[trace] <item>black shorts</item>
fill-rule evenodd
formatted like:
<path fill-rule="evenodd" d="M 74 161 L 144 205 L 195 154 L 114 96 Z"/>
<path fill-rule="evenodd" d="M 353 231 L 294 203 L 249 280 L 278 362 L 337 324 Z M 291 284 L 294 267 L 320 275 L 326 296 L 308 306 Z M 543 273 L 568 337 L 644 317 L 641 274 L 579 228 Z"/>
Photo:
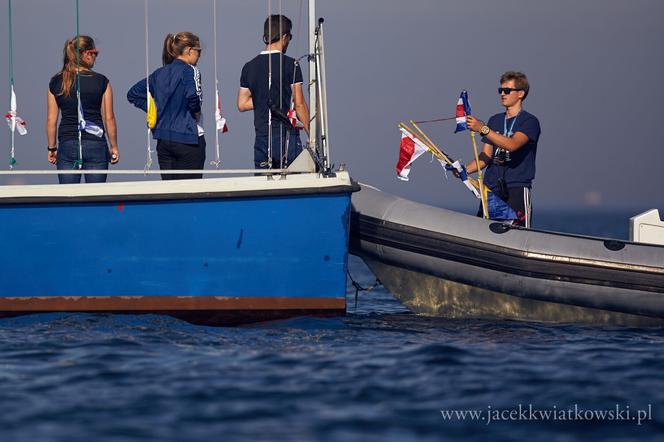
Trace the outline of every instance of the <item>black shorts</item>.
<path fill-rule="evenodd" d="M 531 189 L 527 187 L 515 187 L 511 188 L 508 188 L 508 198 L 504 201 L 517 213 L 518 219 L 513 222 L 513 224 L 529 228 L 531 227 L 532 214 L 531 193 Z M 483 216 L 483 212 L 481 203 L 477 214 L 478 218 Z"/>

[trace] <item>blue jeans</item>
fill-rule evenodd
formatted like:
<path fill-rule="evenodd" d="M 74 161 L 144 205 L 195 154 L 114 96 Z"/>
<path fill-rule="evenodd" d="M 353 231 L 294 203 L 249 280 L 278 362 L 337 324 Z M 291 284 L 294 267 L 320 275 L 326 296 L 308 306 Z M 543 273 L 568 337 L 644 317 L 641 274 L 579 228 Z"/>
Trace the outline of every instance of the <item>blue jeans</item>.
<path fill-rule="evenodd" d="M 82 142 L 83 159 L 82 169 L 87 170 L 107 170 L 110 158 L 110 156 L 107 143 L 105 139 L 93 140 L 84 140 Z M 78 140 L 68 140 L 60 143 L 58 147 L 57 156 L 57 170 L 72 170 L 76 168 L 76 162 L 79 158 L 79 149 Z M 81 179 L 81 174 L 59 174 L 59 184 L 71 184 L 80 183 Z M 106 182 L 107 174 L 85 174 L 85 183 L 101 183 Z"/>
<path fill-rule="evenodd" d="M 282 155 L 284 161 L 283 168 L 288 167 L 292 162 L 302 151 L 302 146 L 299 131 L 294 130 L 289 132 L 284 130 L 282 135 L 278 128 L 274 128 L 272 136 L 272 168 L 281 168 L 281 163 Z M 255 168 L 260 169 L 268 169 L 268 135 L 256 135 L 254 149 L 254 158 Z"/>

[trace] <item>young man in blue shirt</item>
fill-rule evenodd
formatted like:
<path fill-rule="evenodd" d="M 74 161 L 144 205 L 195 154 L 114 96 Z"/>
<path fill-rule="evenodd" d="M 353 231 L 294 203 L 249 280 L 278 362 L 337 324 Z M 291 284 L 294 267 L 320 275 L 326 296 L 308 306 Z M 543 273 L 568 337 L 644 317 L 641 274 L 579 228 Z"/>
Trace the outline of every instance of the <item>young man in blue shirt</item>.
<path fill-rule="evenodd" d="M 307 134 L 309 133 L 309 110 L 305 100 L 302 86 L 303 80 L 301 68 L 295 59 L 284 55 L 292 38 L 292 21 L 283 15 L 271 15 L 265 20 L 263 40 L 266 46 L 264 51 L 243 66 L 237 103 L 240 112 L 253 110 L 255 131 L 254 160 L 255 168 L 274 168 L 287 167 L 302 150 L 299 131 L 289 122 L 287 115 L 292 99 L 297 117 Z"/>
<path fill-rule="evenodd" d="M 499 91 L 501 102 L 506 111 L 492 116 L 486 124 L 472 116 L 467 117 L 468 129 L 482 134 L 483 150 L 479 156 L 479 169 L 487 167 L 483 182 L 516 212 L 518 217 L 515 224 L 530 228 L 532 215 L 531 191 L 536 169 L 535 162 L 539 137 L 541 132 L 539 120 L 533 115 L 523 109 L 523 102 L 529 93 L 529 83 L 526 75 L 520 72 L 508 71 L 501 76 Z M 477 172 L 478 166 L 473 159 L 466 167 L 468 173 Z M 479 216 L 483 213 L 480 206 Z"/>

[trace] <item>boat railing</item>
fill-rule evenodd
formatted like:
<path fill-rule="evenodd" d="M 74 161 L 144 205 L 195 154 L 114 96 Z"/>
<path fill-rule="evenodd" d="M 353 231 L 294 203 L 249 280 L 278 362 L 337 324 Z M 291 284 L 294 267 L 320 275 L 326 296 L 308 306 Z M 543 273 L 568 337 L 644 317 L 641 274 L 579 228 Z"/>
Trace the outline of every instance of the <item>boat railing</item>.
<path fill-rule="evenodd" d="M 223 169 L 177 170 L 173 169 L 167 170 L 120 169 L 93 169 L 41 170 L 14 170 L 0 170 L 0 175 L 48 175 L 71 174 L 92 174 L 115 175 L 167 175 L 171 174 L 186 175 L 198 175 L 202 174 L 209 175 L 265 175 L 269 176 L 276 175 L 285 175 L 305 173 L 307 172 L 293 171 L 286 169 Z"/>

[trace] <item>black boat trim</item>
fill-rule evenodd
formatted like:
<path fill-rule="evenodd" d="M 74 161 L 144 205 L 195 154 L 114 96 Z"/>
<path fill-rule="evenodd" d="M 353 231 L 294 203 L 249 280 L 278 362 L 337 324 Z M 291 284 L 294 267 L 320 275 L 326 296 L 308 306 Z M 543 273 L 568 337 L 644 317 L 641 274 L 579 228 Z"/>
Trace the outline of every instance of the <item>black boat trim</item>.
<path fill-rule="evenodd" d="M 353 212 L 351 218 L 351 253 L 361 254 L 360 241 L 364 241 L 401 250 L 515 275 L 542 279 L 660 293 L 664 293 L 664 274 L 653 268 L 654 272 L 647 272 L 645 265 L 638 268 L 612 268 L 600 261 L 577 261 L 568 257 L 553 257 L 558 259 L 547 259 L 546 255 L 535 254 L 442 233 L 391 222 Z"/>

